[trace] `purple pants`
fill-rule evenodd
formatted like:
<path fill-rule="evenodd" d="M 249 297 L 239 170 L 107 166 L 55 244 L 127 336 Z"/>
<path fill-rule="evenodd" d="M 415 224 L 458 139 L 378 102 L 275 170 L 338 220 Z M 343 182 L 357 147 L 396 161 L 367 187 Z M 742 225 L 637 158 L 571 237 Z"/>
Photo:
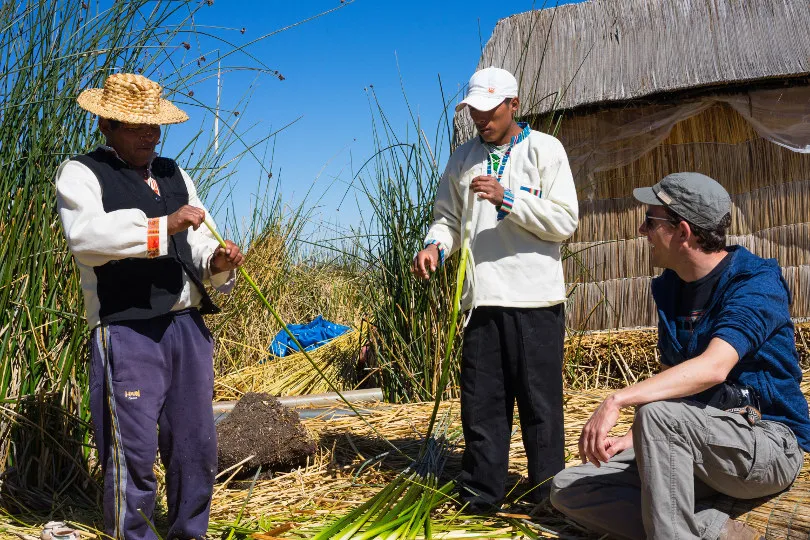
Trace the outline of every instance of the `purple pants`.
<path fill-rule="evenodd" d="M 96 443 L 104 475 L 104 511 L 105 533 L 116 539 L 136 540 L 156 538 L 140 511 L 151 521 L 155 502 L 156 480 L 153 469 L 158 448 L 165 468 L 169 527 L 168 538 L 202 538 L 207 531 L 211 498 L 217 463 L 216 436 L 212 408 L 213 386 L 213 340 L 197 310 L 191 309 L 140 321 L 128 321 L 97 327 L 92 331 L 91 344 L 90 402 Z"/>

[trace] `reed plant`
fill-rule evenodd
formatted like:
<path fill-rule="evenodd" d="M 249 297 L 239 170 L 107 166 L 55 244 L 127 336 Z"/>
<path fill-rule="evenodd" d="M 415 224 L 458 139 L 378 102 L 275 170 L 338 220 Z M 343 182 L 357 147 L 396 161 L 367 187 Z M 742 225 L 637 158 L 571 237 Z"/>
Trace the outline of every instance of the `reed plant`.
<path fill-rule="evenodd" d="M 441 174 L 439 156 L 444 148 L 449 148 L 451 133 L 446 101 L 442 119 L 429 139 L 418 117 L 411 113 L 409 124 L 404 131 L 393 126 L 372 89 L 370 93 L 372 128 L 376 151 L 357 173 L 356 181 L 371 210 L 358 231 L 358 257 L 369 270 L 363 292 L 370 322 L 368 338 L 374 350 L 373 372 L 388 401 L 416 400 L 426 401 L 443 392 L 439 387 L 446 348 L 450 348 L 447 397 L 457 395 L 460 339 L 448 344 L 444 341 L 446 329 L 450 326 L 451 308 L 457 261 L 449 260 L 427 283 L 417 279 L 410 273 L 414 256 L 422 248 L 424 236 L 432 220 L 432 207 Z"/>

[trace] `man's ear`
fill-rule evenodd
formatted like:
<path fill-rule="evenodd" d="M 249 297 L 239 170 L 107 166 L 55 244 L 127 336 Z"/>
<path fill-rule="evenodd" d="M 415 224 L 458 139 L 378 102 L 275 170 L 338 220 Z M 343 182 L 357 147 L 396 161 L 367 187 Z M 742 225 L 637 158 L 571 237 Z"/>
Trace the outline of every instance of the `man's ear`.
<path fill-rule="evenodd" d="M 110 125 L 108 120 L 104 118 L 99 117 L 98 120 L 98 125 L 99 129 L 106 138 L 110 130 Z"/>
<path fill-rule="evenodd" d="M 693 235 L 690 225 L 686 221 L 682 220 L 678 223 L 678 231 L 679 239 L 683 242 L 687 242 Z"/>
<path fill-rule="evenodd" d="M 512 114 L 513 117 L 517 115 L 517 112 L 519 108 L 519 104 L 520 102 L 519 97 L 515 96 L 517 97 L 512 98 L 511 102 L 510 103 L 510 107 Z"/>

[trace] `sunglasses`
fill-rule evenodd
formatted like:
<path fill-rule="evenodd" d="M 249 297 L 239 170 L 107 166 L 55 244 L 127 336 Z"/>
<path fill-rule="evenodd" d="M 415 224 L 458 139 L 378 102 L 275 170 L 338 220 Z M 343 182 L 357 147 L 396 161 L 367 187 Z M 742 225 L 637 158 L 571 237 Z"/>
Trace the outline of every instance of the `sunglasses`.
<path fill-rule="evenodd" d="M 644 224 L 645 228 L 652 230 L 655 226 L 654 220 L 657 221 L 662 221 L 667 222 L 673 225 L 677 225 L 678 222 L 670 218 L 666 218 L 658 217 L 650 215 L 649 211 L 645 213 L 645 217 Z"/>

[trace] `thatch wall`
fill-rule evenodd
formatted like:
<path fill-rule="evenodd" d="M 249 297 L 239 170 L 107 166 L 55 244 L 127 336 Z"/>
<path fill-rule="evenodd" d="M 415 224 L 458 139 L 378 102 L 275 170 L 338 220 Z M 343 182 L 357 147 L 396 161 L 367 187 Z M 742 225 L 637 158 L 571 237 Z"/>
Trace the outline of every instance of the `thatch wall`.
<path fill-rule="evenodd" d="M 732 83 L 743 83 L 770 78 L 795 77 L 810 72 L 810 3 L 806 0 L 594 0 L 588 2 L 520 13 L 499 21 L 482 54 L 478 68 L 495 65 L 523 75 L 519 82 L 525 108 L 523 112 L 542 113 L 554 110 L 565 110 L 588 104 L 633 100 L 647 95 Z"/>
<path fill-rule="evenodd" d="M 569 324 L 574 328 L 591 330 L 653 326 L 657 320 L 650 290 L 650 279 L 661 271 L 651 267 L 648 241 L 637 232 L 646 208 L 632 198 L 632 188 L 652 185 L 668 173 L 687 170 L 701 172 L 718 180 L 732 195 L 732 222 L 727 243 L 741 245 L 760 256 L 777 259 L 794 296 L 791 315 L 799 319 L 810 317 L 810 203 L 810 155 L 798 153 L 761 139 L 730 107 L 717 105 L 676 125 L 663 143 L 630 164 L 608 171 L 575 175 L 579 191 L 591 195 L 580 200 L 580 226 L 566 247 L 569 254 L 564 263 L 567 281 L 575 288 L 569 304 Z M 559 136 L 564 145 L 576 145 L 587 137 L 592 115 L 571 113 L 562 120 Z M 535 118 L 534 123 L 543 123 L 545 119 Z"/>

